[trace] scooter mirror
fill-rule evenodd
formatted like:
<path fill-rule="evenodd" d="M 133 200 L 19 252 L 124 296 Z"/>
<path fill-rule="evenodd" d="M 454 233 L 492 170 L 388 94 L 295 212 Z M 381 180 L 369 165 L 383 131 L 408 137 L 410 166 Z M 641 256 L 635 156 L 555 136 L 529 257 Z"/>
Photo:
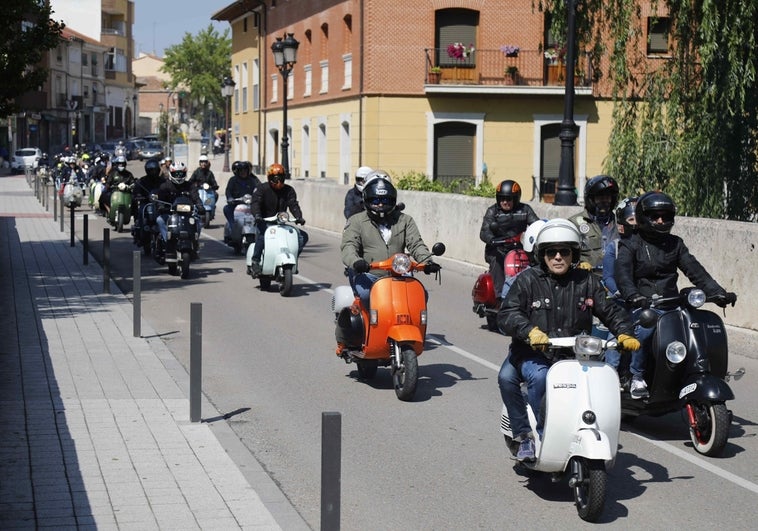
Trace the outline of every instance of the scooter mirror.
<path fill-rule="evenodd" d="M 440 256 L 444 254 L 446 250 L 446 246 L 442 243 L 438 242 L 433 245 L 432 250 L 432 254 L 436 256 Z"/>
<path fill-rule="evenodd" d="M 659 317 L 657 313 L 653 310 L 648 308 L 639 313 L 638 322 L 642 327 L 647 328 L 651 328 L 655 326 Z"/>

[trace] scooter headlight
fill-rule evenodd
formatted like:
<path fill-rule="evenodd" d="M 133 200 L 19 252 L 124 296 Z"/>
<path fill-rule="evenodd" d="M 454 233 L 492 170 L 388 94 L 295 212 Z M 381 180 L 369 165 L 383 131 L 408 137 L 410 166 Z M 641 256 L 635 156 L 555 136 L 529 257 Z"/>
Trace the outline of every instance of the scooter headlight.
<path fill-rule="evenodd" d="M 393 272 L 399 275 L 403 275 L 408 273 L 411 268 L 411 260 L 409 256 L 405 254 L 399 253 L 393 256 L 392 267 Z"/>
<path fill-rule="evenodd" d="M 706 296 L 703 290 L 697 289 L 693 289 L 688 292 L 687 297 L 687 302 L 691 307 L 696 308 L 703 306 L 706 301 Z"/>
<path fill-rule="evenodd" d="M 277 215 L 277 222 L 280 223 L 285 223 L 290 220 L 289 219 L 289 214 L 286 212 L 279 212 Z"/>
<path fill-rule="evenodd" d="M 686 348 L 684 344 L 678 341 L 673 341 L 667 345 L 665 352 L 667 360 L 671 363 L 675 365 L 681 363 L 685 358 L 687 353 Z"/>
<path fill-rule="evenodd" d="M 180 204 L 176 206 L 176 211 L 180 213 L 187 213 L 191 212 L 192 208 L 192 205 L 188 204 Z"/>
<path fill-rule="evenodd" d="M 586 359 L 598 356 L 602 351 L 603 340 L 597 337 L 584 335 L 576 337 L 573 349 L 575 354 L 578 359 Z"/>

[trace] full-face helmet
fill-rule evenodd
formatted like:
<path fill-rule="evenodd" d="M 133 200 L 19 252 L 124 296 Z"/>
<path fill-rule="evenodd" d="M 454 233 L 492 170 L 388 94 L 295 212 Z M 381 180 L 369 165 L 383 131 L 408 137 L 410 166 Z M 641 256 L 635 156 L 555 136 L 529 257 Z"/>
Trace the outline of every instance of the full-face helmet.
<path fill-rule="evenodd" d="M 252 164 L 248 161 L 235 161 L 232 165 L 232 171 L 234 175 L 238 177 L 245 178 L 249 177 L 252 171 Z"/>
<path fill-rule="evenodd" d="M 187 172 L 185 164 L 182 162 L 178 162 L 171 164 L 169 171 L 170 171 L 170 180 L 176 184 L 180 184 L 185 181 Z"/>
<path fill-rule="evenodd" d="M 562 218 L 556 218 L 546 222 L 539 232 L 537 236 L 535 244 L 538 261 L 542 264 L 545 253 L 545 249 L 556 244 L 564 244 L 572 250 L 572 263 L 578 262 L 580 257 L 581 236 L 578 230 L 574 224 L 567 220 Z"/>
<path fill-rule="evenodd" d="M 113 164 L 116 168 L 119 173 L 122 173 L 126 171 L 126 166 L 127 162 L 125 157 L 123 155 L 119 155 L 121 156 L 118 156 L 114 159 Z"/>
<path fill-rule="evenodd" d="M 673 226 L 676 213 L 676 207 L 671 197 L 664 193 L 656 191 L 651 191 L 640 196 L 635 209 L 635 213 L 637 228 L 641 233 L 648 235 L 664 235 L 670 233 Z"/>
<path fill-rule="evenodd" d="M 210 165 L 210 161 L 207 155 L 201 155 L 199 158 L 199 163 L 201 166 L 207 164 L 209 167 Z"/>
<path fill-rule="evenodd" d="M 285 168 L 280 163 L 275 163 L 270 165 L 267 172 L 267 178 L 270 185 L 272 189 L 278 190 L 282 189 L 284 185 L 284 181 L 286 177 L 286 173 Z"/>
<path fill-rule="evenodd" d="M 355 185 L 358 190 L 362 192 L 364 188 L 366 179 L 373 171 L 373 169 L 367 166 L 362 166 L 357 169 L 355 176 Z"/>
<path fill-rule="evenodd" d="M 586 211 L 592 216 L 601 217 L 606 217 L 610 216 L 612 207 L 618 202 L 619 191 L 619 187 L 615 179 L 607 175 L 597 175 L 589 180 L 586 184 L 584 190 L 584 203 Z M 603 194 L 610 195 L 610 201 L 607 206 L 598 204 L 596 200 L 598 196 Z"/>
<path fill-rule="evenodd" d="M 617 224 L 619 234 L 623 237 L 627 237 L 631 235 L 636 228 L 635 210 L 638 199 L 638 197 L 628 197 L 621 200 L 616 207 L 615 212 L 615 217 Z"/>
<path fill-rule="evenodd" d="M 498 203 L 507 200 L 513 201 L 513 207 L 519 206 L 521 195 L 521 189 L 519 184 L 512 180 L 505 180 L 500 182 L 496 189 L 496 199 Z"/>
<path fill-rule="evenodd" d="M 389 179 L 377 177 L 373 179 L 369 177 L 364 187 L 363 194 L 364 205 L 370 218 L 376 222 L 380 222 L 384 220 L 395 210 L 397 202 L 397 190 Z M 372 173 L 377 173 L 381 171 L 378 170 Z"/>
<path fill-rule="evenodd" d="M 145 172 L 148 177 L 154 178 L 159 176 L 161 171 L 160 165 L 158 161 L 154 159 L 149 159 L 145 164 L 144 168 Z"/>

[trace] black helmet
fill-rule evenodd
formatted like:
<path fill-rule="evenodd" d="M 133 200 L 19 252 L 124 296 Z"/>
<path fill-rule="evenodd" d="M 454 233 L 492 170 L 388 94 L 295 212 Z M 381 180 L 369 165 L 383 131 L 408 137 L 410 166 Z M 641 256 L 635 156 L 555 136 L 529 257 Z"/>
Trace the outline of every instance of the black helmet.
<path fill-rule="evenodd" d="M 618 201 L 619 191 L 619 187 L 615 179 L 607 175 L 597 175 L 589 180 L 586 184 L 584 190 L 584 202 L 586 211 L 593 216 L 609 216 L 613 207 Z M 608 194 L 612 197 L 607 211 L 597 211 L 596 197 L 602 194 Z"/>
<path fill-rule="evenodd" d="M 515 207 L 520 203 L 521 191 L 519 184 L 512 180 L 504 180 L 497 186 L 496 193 L 496 199 L 498 203 L 504 200 L 513 200 L 513 207 Z"/>
<path fill-rule="evenodd" d="M 397 201 L 397 190 L 391 182 L 382 178 L 377 178 L 368 181 L 363 190 L 363 197 L 364 205 L 370 218 L 379 223 L 395 210 Z"/>
<path fill-rule="evenodd" d="M 620 201 L 615 210 L 615 217 L 618 227 L 619 234 L 622 238 L 630 236 L 636 230 L 636 220 L 634 224 L 629 222 L 630 219 L 635 217 L 635 211 L 638 197 L 627 197 Z"/>
<path fill-rule="evenodd" d="M 671 197 L 661 192 L 653 191 L 644 193 L 638 200 L 635 210 L 636 221 L 638 230 L 647 235 L 664 235 L 670 233 L 673 226 L 676 212 L 676 207 Z M 662 222 L 658 223 L 653 222 L 661 217 Z"/>
<path fill-rule="evenodd" d="M 161 172 L 160 163 L 154 159 L 149 159 L 145 164 L 144 169 L 147 176 L 154 178 L 159 176 Z"/>
<path fill-rule="evenodd" d="M 247 177 L 252 173 L 252 164 L 248 161 L 235 161 L 232 165 L 232 171 L 235 176 L 239 176 L 240 172 L 243 168 L 247 168 Z"/>

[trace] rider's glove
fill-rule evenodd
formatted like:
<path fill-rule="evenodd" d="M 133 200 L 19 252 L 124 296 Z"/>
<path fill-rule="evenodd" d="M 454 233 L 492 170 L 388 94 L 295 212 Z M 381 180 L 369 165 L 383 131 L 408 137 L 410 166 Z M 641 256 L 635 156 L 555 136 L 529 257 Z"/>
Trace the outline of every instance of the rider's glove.
<path fill-rule="evenodd" d="M 724 292 L 716 295 L 714 298 L 713 302 L 719 306 L 723 308 L 730 304 L 733 306 L 736 302 L 737 298 L 736 294 L 732 292 Z"/>
<path fill-rule="evenodd" d="M 299 218 L 295 220 L 295 223 L 301 225 L 305 225 L 306 222 L 305 221 L 303 218 Z"/>
<path fill-rule="evenodd" d="M 630 307 L 635 308 L 640 308 L 644 307 L 647 303 L 647 298 L 639 294 L 637 294 L 628 298 L 626 302 Z"/>
<path fill-rule="evenodd" d="M 580 269 L 588 271 L 592 271 L 593 267 L 590 263 L 586 261 L 583 261 L 578 263 L 576 267 Z"/>
<path fill-rule="evenodd" d="M 641 345 L 639 341 L 635 337 L 624 334 L 621 334 L 617 337 L 619 346 L 624 350 L 629 351 L 635 351 L 640 349 Z"/>
<path fill-rule="evenodd" d="M 441 269 L 441 265 L 433 262 L 430 262 L 425 264 L 424 269 L 424 273 L 429 274 L 435 273 L 439 272 Z"/>
<path fill-rule="evenodd" d="M 370 266 L 368 262 L 363 259 L 359 259 L 353 263 L 353 268 L 356 273 L 366 273 L 370 271 Z"/>
<path fill-rule="evenodd" d="M 548 345 L 550 341 L 549 337 L 541 330 L 535 326 L 528 334 L 529 343 L 532 348 L 539 350 L 545 350 Z"/>

